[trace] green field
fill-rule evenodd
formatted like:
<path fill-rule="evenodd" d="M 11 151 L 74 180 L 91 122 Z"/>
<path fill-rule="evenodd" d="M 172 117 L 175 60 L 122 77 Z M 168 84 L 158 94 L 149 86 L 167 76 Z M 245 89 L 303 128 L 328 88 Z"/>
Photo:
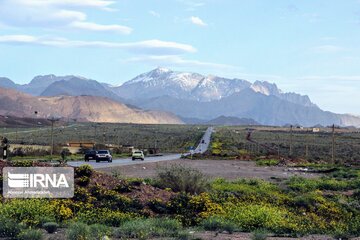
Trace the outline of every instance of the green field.
<path fill-rule="evenodd" d="M 95 124 L 89 123 L 78 123 L 74 124 L 59 126 L 54 126 L 54 145 L 64 145 L 69 142 L 74 141 L 85 141 L 95 142 L 99 144 L 126 145 L 132 145 L 138 148 L 159 148 L 161 152 L 184 152 L 191 146 L 196 145 L 206 128 L 206 126 L 182 125 L 149 125 L 127 124 L 113 124 L 99 123 Z M 41 127 L 37 128 L 2 128 L 0 134 L 8 138 L 11 143 L 50 145 L 51 141 L 51 127 Z"/>
<path fill-rule="evenodd" d="M 212 154 L 224 157 L 234 157 L 243 154 L 249 154 L 255 157 L 268 154 L 279 155 L 282 157 L 289 157 L 290 155 L 295 158 L 300 158 L 308 160 L 311 162 L 317 162 L 321 161 L 328 162 L 332 161 L 332 133 L 330 128 L 321 129 L 319 133 L 313 133 L 311 129 L 293 129 L 292 135 L 289 128 L 280 128 L 258 127 L 252 132 L 252 139 L 258 142 L 259 144 L 249 142 L 245 139 L 249 130 L 245 127 L 217 127 L 212 139 Z M 334 157 L 335 163 L 358 163 L 360 160 L 360 133 L 344 129 L 335 129 Z M 290 154 L 290 145 L 292 145 L 292 154 Z M 265 146 L 270 147 L 268 150 Z"/>

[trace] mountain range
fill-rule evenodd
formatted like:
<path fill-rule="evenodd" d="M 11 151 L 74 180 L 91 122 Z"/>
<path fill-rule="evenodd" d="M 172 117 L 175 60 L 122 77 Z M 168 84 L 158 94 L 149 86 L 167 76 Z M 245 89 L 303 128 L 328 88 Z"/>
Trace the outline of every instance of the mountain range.
<path fill-rule="evenodd" d="M 0 78 L 0 87 L 10 88 L 39 97 L 70 96 L 81 96 L 86 95 L 109 99 L 131 109 L 139 110 L 144 109 L 150 111 L 170 112 L 189 122 L 195 123 L 200 122 L 207 122 L 214 118 L 217 123 L 230 119 L 219 118 L 220 116 L 235 117 L 241 119 L 250 119 L 250 122 L 268 125 L 281 125 L 290 124 L 308 126 L 313 126 L 317 124 L 325 125 L 355 126 L 360 127 L 360 117 L 347 114 L 338 114 L 322 110 L 305 95 L 301 95 L 297 93 L 287 93 L 280 90 L 275 84 L 264 81 L 256 81 L 252 83 L 243 79 L 231 79 L 210 75 L 206 76 L 196 73 L 178 72 L 163 68 L 157 68 L 146 73 L 141 74 L 119 86 L 113 86 L 93 80 L 71 75 L 62 77 L 53 75 L 37 76 L 29 84 L 19 85 L 7 78 Z"/>
<path fill-rule="evenodd" d="M 146 111 L 136 108 L 132 108 L 128 106 L 104 97 L 94 96 L 56 96 L 50 97 L 34 96 L 11 89 L 4 88 L 0 88 L 0 115 L 9 116 L 33 118 L 38 118 L 42 119 L 52 117 L 58 117 L 64 120 L 74 120 L 88 122 L 140 123 L 149 124 L 182 124 L 183 122 L 173 114 L 164 112 L 154 111 Z"/>

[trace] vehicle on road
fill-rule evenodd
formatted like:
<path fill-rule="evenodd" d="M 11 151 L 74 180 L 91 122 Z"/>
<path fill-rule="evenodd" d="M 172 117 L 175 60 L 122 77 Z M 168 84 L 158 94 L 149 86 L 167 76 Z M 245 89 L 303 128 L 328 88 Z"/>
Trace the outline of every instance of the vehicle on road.
<path fill-rule="evenodd" d="M 133 161 L 137 159 L 139 159 L 143 161 L 144 161 L 144 155 L 143 151 L 139 150 L 134 150 L 136 151 L 133 151 L 132 155 L 132 159 Z"/>
<path fill-rule="evenodd" d="M 98 150 L 96 153 L 96 162 L 105 161 L 112 162 L 112 156 L 109 150 Z"/>
<path fill-rule="evenodd" d="M 84 155 L 85 162 L 88 162 L 90 160 L 96 160 L 96 152 L 95 150 L 92 150 L 85 152 L 85 157 Z"/>

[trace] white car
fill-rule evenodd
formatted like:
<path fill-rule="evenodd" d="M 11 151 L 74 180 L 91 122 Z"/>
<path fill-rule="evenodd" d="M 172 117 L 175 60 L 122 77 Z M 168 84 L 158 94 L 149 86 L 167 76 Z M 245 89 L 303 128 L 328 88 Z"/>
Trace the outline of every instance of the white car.
<path fill-rule="evenodd" d="M 96 152 L 96 162 L 105 161 L 112 162 L 112 156 L 109 150 L 99 150 L 97 151 Z"/>

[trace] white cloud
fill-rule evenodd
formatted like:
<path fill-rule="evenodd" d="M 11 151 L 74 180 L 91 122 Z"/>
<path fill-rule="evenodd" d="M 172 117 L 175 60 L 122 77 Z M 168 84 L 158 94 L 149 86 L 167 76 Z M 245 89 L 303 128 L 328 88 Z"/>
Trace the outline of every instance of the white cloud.
<path fill-rule="evenodd" d="M 91 31 L 104 31 L 125 34 L 131 33 L 132 29 L 129 27 L 116 24 L 100 24 L 87 21 L 87 15 L 84 11 L 84 8 L 92 8 L 109 11 L 113 11 L 116 10 L 110 7 L 115 1 L 101 0 L 0 0 L 0 23 L 13 27 L 17 27 L 22 28 L 27 27 L 61 29 L 70 28 L 81 29 Z"/>
<path fill-rule="evenodd" d="M 87 30 L 96 31 L 108 31 L 120 33 L 125 34 L 130 34 L 132 31 L 132 29 L 126 26 L 112 24 L 110 25 L 103 25 L 95 23 L 81 21 L 71 22 L 70 26 L 75 28 Z"/>
<path fill-rule="evenodd" d="M 160 14 L 158 12 L 151 10 L 150 9 L 149 14 L 155 17 L 160 18 Z"/>
<path fill-rule="evenodd" d="M 193 23 L 193 24 L 204 27 L 204 26 L 208 26 L 207 25 L 203 20 L 198 17 L 194 16 L 192 16 L 192 18 L 191 16 L 189 20 Z"/>
<path fill-rule="evenodd" d="M 52 7 L 58 7 L 56 6 L 65 7 L 87 7 L 104 8 L 102 9 L 111 7 L 109 6 L 115 3 L 114 1 L 102 0 L 10 0 L 24 6 L 33 7 L 45 7 L 43 6 Z"/>
<path fill-rule="evenodd" d="M 322 46 L 317 46 L 311 49 L 314 51 L 318 53 L 335 53 L 340 52 L 346 49 L 343 49 L 345 48 L 339 46 L 333 45 L 320 45 Z"/>
<path fill-rule="evenodd" d="M 186 0 L 176 0 L 179 2 L 187 6 L 186 11 L 196 11 L 197 8 L 205 6 L 205 3 L 203 2 L 192 1 Z"/>
<path fill-rule="evenodd" d="M 127 50 L 137 53 L 143 54 L 160 55 L 168 54 L 169 55 L 173 55 L 187 53 L 192 53 L 197 51 L 193 46 L 186 44 L 179 43 L 175 42 L 164 41 L 158 40 L 150 40 L 135 42 L 131 42 L 123 43 L 119 42 L 97 41 L 83 41 L 69 40 L 65 38 L 55 38 L 39 37 L 28 35 L 4 35 L 0 37 L 0 43 L 17 44 L 31 44 L 44 46 L 63 47 L 90 47 L 111 48 L 115 48 Z"/>

